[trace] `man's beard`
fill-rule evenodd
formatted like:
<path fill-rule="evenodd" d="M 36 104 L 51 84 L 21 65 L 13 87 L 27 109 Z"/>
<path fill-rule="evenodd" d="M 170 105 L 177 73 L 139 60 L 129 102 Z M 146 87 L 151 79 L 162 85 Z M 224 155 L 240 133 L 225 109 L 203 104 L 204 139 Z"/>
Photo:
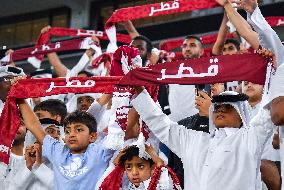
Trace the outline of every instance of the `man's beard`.
<path fill-rule="evenodd" d="M 191 59 L 200 58 L 200 54 L 198 52 L 197 54 L 187 55 L 189 56 L 185 55 L 184 54 L 184 59 Z"/>
<path fill-rule="evenodd" d="M 199 53 L 197 54 L 192 54 L 190 58 L 192 59 L 196 58 L 200 58 L 200 54 Z"/>

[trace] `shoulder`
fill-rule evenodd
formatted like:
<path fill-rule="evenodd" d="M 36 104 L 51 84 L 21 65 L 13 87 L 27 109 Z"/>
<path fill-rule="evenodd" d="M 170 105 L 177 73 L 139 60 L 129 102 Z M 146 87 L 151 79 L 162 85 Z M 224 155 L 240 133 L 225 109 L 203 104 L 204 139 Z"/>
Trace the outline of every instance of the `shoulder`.
<path fill-rule="evenodd" d="M 183 119 L 179 121 L 178 122 L 179 125 L 182 125 L 186 127 L 186 128 L 190 128 L 190 127 L 194 121 L 195 122 L 197 120 L 199 115 L 198 114 L 194 114 L 196 115 L 193 115 L 189 117 Z"/>
<path fill-rule="evenodd" d="M 105 148 L 104 143 L 103 145 L 102 141 L 99 143 L 93 143 L 89 144 L 87 151 L 90 153 L 88 154 L 94 154 L 98 157 L 100 157 L 104 159 L 102 160 L 108 161 L 113 155 L 115 151 L 110 149 Z"/>

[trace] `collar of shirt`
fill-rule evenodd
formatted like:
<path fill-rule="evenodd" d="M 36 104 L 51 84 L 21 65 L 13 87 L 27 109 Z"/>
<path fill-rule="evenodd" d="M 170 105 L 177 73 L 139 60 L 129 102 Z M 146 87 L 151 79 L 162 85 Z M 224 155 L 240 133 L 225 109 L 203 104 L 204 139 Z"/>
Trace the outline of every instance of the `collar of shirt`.
<path fill-rule="evenodd" d="M 225 128 L 215 129 L 215 136 L 213 137 L 217 138 L 221 138 L 228 137 L 236 133 L 239 129 L 240 128 L 227 128 L 229 127 Z"/>
<path fill-rule="evenodd" d="M 261 106 L 260 105 L 262 104 L 259 103 L 257 104 L 253 107 L 251 107 L 251 115 L 252 117 L 256 116 Z"/>

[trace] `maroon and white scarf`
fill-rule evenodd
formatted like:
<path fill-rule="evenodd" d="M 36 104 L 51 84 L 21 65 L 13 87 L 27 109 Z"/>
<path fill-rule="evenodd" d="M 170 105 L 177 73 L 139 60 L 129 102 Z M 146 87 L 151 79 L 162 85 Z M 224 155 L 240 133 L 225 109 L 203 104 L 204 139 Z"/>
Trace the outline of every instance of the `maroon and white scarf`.
<path fill-rule="evenodd" d="M 154 17 L 158 16 L 178 13 L 202 9 L 213 8 L 219 6 L 215 1 L 209 0 L 190 0 L 192 1 L 184 0 L 174 0 L 176 1 L 171 1 L 145 5 L 132 7 L 122 8 L 115 11 L 112 15 L 107 21 L 105 25 L 106 32 L 109 38 L 110 42 L 108 48 L 109 52 L 114 52 L 117 48 L 116 42 L 117 40 L 115 24 L 119 22 L 125 22 L 123 21 L 133 20 L 150 17 Z"/>
<path fill-rule="evenodd" d="M 120 162 L 109 174 L 103 181 L 98 190 L 110 190 L 108 189 L 115 190 L 120 190 L 122 187 L 122 182 L 123 174 L 125 170 L 123 165 Z M 156 190 L 158 185 L 159 181 L 164 179 L 161 179 L 161 175 L 162 171 L 167 170 L 173 182 L 173 190 L 181 190 L 181 188 L 179 180 L 175 173 L 172 170 L 172 169 L 165 165 L 161 165 L 163 166 L 157 167 L 155 168 L 148 187 L 147 190 Z"/>
<path fill-rule="evenodd" d="M 1 59 L 1 64 L 3 65 L 8 63 L 12 61 L 18 61 L 28 59 L 28 61 L 37 65 L 42 61 L 44 55 L 48 53 L 65 51 L 81 49 L 87 49 L 91 47 L 95 43 L 89 37 L 94 35 L 102 40 L 108 40 L 106 33 L 102 31 L 89 30 L 69 28 L 53 27 L 48 30 L 47 32 L 40 34 L 35 47 L 25 48 L 17 50 Z M 78 39 L 74 39 L 48 44 L 51 36 L 61 37 L 65 36 L 76 37 L 83 37 Z M 131 42 L 131 39 L 129 35 L 121 34 L 117 34 L 118 41 L 127 44 Z"/>
<path fill-rule="evenodd" d="M 31 98 L 68 93 L 92 93 L 96 92 L 107 93 L 112 93 L 114 90 L 114 86 L 119 85 L 133 86 L 134 85 L 151 86 L 159 84 L 167 84 L 171 83 L 180 84 L 208 84 L 240 80 L 250 81 L 257 84 L 265 84 L 266 69 L 268 61 L 258 55 L 250 54 L 244 54 L 242 55 L 221 56 L 210 58 L 192 59 L 188 60 L 171 62 L 159 65 L 152 66 L 145 68 L 139 68 L 132 70 L 124 76 L 108 77 L 77 78 L 29 79 L 21 80 L 15 85 L 11 89 L 5 103 L 4 109 L 0 118 L 0 161 L 8 164 L 9 160 L 10 147 L 14 138 L 20 122 L 18 109 L 16 103 L 16 98 Z"/>
<path fill-rule="evenodd" d="M 127 126 L 128 114 L 131 108 L 130 102 L 132 98 L 136 91 L 131 87 L 120 87 L 115 87 L 112 99 L 112 104 L 110 120 L 108 128 L 108 134 L 106 139 L 104 143 L 107 148 L 117 150 L 123 148 L 124 143 L 125 131 Z M 127 46 L 126 45 L 118 48 L 113 55 L 113 57 L 110 75 L 113 76 L 123 76 L 127 74 L 133 68 L 138 67 L 142 67 L 142 60 L 138 49 L 133 47 Z M 148 90 L 155 102 L 157 99 L 158 88 L 149 88 Z M 143 121 L 141 129 L 146 139 L 148 139 L 149 135 L 149 130 L 146 130 L 146 126 Z"/>

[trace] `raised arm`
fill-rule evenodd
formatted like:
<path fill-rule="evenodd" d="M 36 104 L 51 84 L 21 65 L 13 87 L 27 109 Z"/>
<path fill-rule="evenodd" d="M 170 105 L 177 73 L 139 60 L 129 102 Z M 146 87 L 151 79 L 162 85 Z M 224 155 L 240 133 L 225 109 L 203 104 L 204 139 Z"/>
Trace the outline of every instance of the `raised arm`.
<path fill-rule="evenodd" d="M 92 36 L 91 39 L 88 39 L 87 44 L 85 48 L 88 48 L 82 56 L 79 61 L 72 69 L 67 71 L 66 77 L 74 77 L 78 76 L 78 73 L 84 70 L 87 65 L 89 64 L 92 59 L 96 58 L 102 54 L 101 48 L 100 47 L 100 43 L 99 39 L 95 36 Z M 93 56 L 94 54 L 94 58 Z"/>
<path fill-rule="evenodd" d="M 184 154 L 185 150 L 191 147 L 194 147 L 194 143 L 195 139 L 200 139 L 204 134 L 201 132 L 191 130 L 179 125 L 175 122 L 171 121 L 168 116 L 165 115 L 152 99 L 146 90 L 137 89 L 138 96 L 132 101 L 133 106 L 137 111 L 140 116 L 147 125 L 151 131 L 155 134 L 157 138 L 172 150 L 177 155 L 182 158 Z"/>
<path fill-rule="evenodd" d="M 233 7 L 231 3 L 227 0 L 215 0 L 222 6 L 223 6 L 228 16 L 228 17 L 232 23 L 236 28 L 238 32 L 254 49 L 258 49 L 259 47 L 259 42 L 257 34 L 254 32 L 246 21 Z"/>
<path fill-rule="evenodd" d="M 119 23 L 125 28 L 129 34 L 131 38 L 132 39 L 133 39 L 138 36 L 140 35 L 134 26 L 133 24 L 130 20 L 125 22 Z"/>
<path fill-rule="evenodd" d="M 39 143 L 43 144 L 43 139 L 45 138 L 46 134 L 42 128 L 40 123 L 39 120 L 30 107 L 24 99 L 20 99 L 19 101 L 18 99 L 18 105 L 20 109 L 22 116 L 24 120 L 25 126 L 26 126 L 28 130 L 30 130 L 33 135 L 35 136 Z"/>
<path fill-rule="evenodd" d="M 284 63 L 284 46 L 283 46 L 281 41 L 276 33 L 271 27 L 265 19 L 261 13 L 256 0 L 250 0 L 242 1 L 234 0 L 233 2 L 237 3 L 240 8 L 244 9 L 247 13 L 247 19 L 257 33 L 259 37 L 260 45 L 264 48 L 271 50 L 275 54 L 276 58 L 276 62 L 278 66 Z"/>
<path fill-rule="evenodd" d="M 133 108 L 132 107 L 128 113 L 127 124 L 125 133 L 125 137 L 126 139 L 137 138 L 139 135 L 140 130 L 139 121 L 139 115 L 135 109 Z"/>
<path fill-rule="evenodd" d="M 222 54 L 222 52 L 226 38 L 228 31 L 228 29 L 226 23 L 228 22 L 228 18 L 226 13 L 224 13 L 224 14 L 221 25 L 218 32 L 218 36 L 216 41 L 213 46 L 212 50 L 212 54 L 214 55 L 218 55 Z"/>
<path fill-rule="evenodd" d="M 55 52 L 51 53 L 48 53 L 47 56 L 49 63 L 53 66 L 56 73 L 59 77 L 65 77 L 68 69 L 63 65 L 58 56 Z M 41 34 L 48 32 L 50 30 L 51 26 L 46 26 L 41 29 Z"/>
<path fill-rule="evenodd" d="M 68 69 L 67 68 L 61 61 L 57 54 L 58 53 L 53 52 L 52 53 L 48 53 L 47 56 L 49 63 L 53 66 L 56 73 L 58 77 L 65 77 L 67 73 Z"/>

